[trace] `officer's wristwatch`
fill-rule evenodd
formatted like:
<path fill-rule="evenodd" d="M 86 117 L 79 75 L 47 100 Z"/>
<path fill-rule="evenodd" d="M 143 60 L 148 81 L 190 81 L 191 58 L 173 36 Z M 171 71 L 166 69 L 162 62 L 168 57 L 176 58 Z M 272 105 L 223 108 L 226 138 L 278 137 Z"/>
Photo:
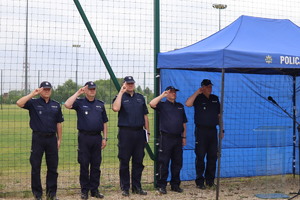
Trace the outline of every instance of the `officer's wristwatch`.
<path fill-rule="evenodd" d="M 102 138 L 102 140 L 104 140 L 108 141 L 108 138 Z"/>

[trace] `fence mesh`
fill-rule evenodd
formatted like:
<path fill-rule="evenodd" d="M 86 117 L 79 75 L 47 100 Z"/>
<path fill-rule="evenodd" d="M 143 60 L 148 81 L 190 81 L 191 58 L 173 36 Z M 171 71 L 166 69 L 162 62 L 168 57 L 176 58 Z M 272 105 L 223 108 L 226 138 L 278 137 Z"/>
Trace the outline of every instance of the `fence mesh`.
<path fill-rule="evenodd" d="M 105 101 L 109 119 L 109 144 L 103 152 L 102 172 L 101 179 L 103 186 L 112 187 L 118 187 L 118 180 L 117 138 L 117 114 L 111 111 L 111 101 L 117 92 L 88 32 L 73 2 L 57 0 L 0 0 L 0 7 L 0 87 L 1 93 L 0 128 L 0 192 L 11 192 L 21 190 L 30 190 L 30 165 L 28 160 L 30 152 L 31 140 L 28 112 L 15 106 L 16 100 L 36 88 L 41 81 L 48 80 L 54 87 L 53 98 L 62 103 L 88 80 L 99 81 L 98 98 Z M 154 83 L 154 64 L 153 1 L 141 0 L 130 0 L 126 1 L 116 0 L 102 1 L 86 0 L 80 2 L 111 65 L 116 77 L 121 78 L 127 75 L 132 75 L 136 80 L 139 92 L 143 93 L 149 102 L 153 97 Z M 219 30 L 219 22 L 222 29 L 241 15 L 248 15 L 260 17 L 289 19 L 300 26 L 300 2 L 295 0 L 278 1 L 258 0 L 223 1 L 228 7 L 220 12 L 212 7 L 213 1 L 184 0 L 165 0 L 160 2 L 161 11 L 160 18 L 161 28 L 160 39 L 162 52 L 184 47 L 205 38 Z M 63 141 L 59 155 L 59 188 L 79 188 L 79 166 L 77 162 L 77 145 L 76 116 L 74 111 L 63 109 L 65 120 L 63 124 Z M 143 174 L 143 183 L 153 183 L 153 163 L 147 155 L 144 163 L 146 167 Z M 149 107 L 149 116 L 151 131 L 153 133 L 153 112 Z M 43 179 L 46 169 L 43 160 Z M 153 148 L 153 139 L 149 145 Z"/>

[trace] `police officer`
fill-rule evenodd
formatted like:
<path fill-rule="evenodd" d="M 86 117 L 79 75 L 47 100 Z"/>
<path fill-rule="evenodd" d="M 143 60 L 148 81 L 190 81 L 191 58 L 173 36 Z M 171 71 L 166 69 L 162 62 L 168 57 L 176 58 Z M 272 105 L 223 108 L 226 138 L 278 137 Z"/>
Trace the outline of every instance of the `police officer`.
<path fill-rule="evenodd" d="M 150 106 L 158 112 L 159 116 L 159 124 L 160 134 L 159 141 L 158 164 L 158 171 L 157 186 L 159 194 L 167 194 L 166 188 L 168 175 L 169 163 L 171 159 L 171 190 L 177 192 L 182 193 L 184 190 L 180 188 L 180 171 L 182 167 L 182 163 L 183 159 L 182 154 L 182 146 L 186 146 L 186 124 L 187 120 L 183 105 L 176 101 L 176 92 L 180 90 L 178 90 L 172 86 L 168 86 L 163 93 L 159 96 L 155 98 L 150 102 Z M 161 101 L 165 96 L 167 98 L 165 102 Z"/>
<path fill-rule="evenodd" d="M 56 198 L 58 172 L 57 174 L 58 162 L 58 152 L 62 139 L 62 122 L 64 121 L 60 105 L 59 103 L 51 99 L 52 87 L 48 81 L 45 81 L 40 84 L 40 87 L 36 89 L 26 96 L 19 99 L 16 103 L 19 107 L 29 110 L 30 120 L 30 127 L 32 130 L 32 142 L 30 159 L 31 167 L 31 187 L 34 198 L 38 200 L 42 199 L 42 192 L 43 194 L 40 175 L 42 158 L 44 153 L 46 154 L 47 174 L 46 181 L 46 191 L 47 199 L 51 200 Z M 40 98 L 34 99 L 35 95 L 40 95 Z"/>
<path fill-rule="evenodd" d="M 194 106 L 194 111 L 195 135 L 195 139 L 196 145 L 195 144 L 196 163 L 196 180 L 195 180 L 197 187 L 205 190 L 206 186 L 211 187 L 215 186 L 214 181 L 215 177 L 217 156 L 218 146 L 218 142 L 217 131 L 216 127 L 219 123 L 220 111 L 220 105 L 219 100 L 217 96 L 212 94 L 212 84 L 210 80 L 204 79 L 201 83 L 201 87 L 195 91 L 193 95 L 188 98 L 185 105 L 189 107 Z M 223 138 L 224 134 L 222 130 L 221 134 L 221 138 Z M 206 166 L 204 160 L 206 155 Z M 207 186 L 203 185 L 205 180 L 206 185 Z"/>
<path fill-rule="evenodd" d="M 98 188 L 100 184 L 100 166 L 102 158 L 101 155 L 101 149 L 105 148 L 107 140 L 107 124 L 108 120 L 104 104 L 102 101 L 95 99 L 96 93 L 96 85 L 93 81 L 89 81 L 65 102 L 65 108 L 72 109 L 76 110 L 77 116 L 78 142 L 78 161 L 80 165 L 80 175 L 81 195 L 81 199 L 88 199 L 88 194 L 91 190 L 91 196 L 98 198 L 104 198 L 103 194 L 99 193 Z M 85 94 L 85 98 L 78 98 L 81 94 Z M 103 132 L 103 136 L 102 138 L 101 132 Z"/>
<path fill-rule="evenodd" d="M 147 195 L 147 192 L 144 191 L 141 186 L 141 178 L 142 172 L 144 168 L 143 162 L 144 154 L 145 156 L 144 150 L 146 142 L 147 133 L 149 133 L 148 111 L 144 97 L 140 94 L 134 91 L 135 87 L 135 82 L 132 76 L 126 76 L 124 79 L 124 83 L 115 99 L 113 101 L 112 111 L 118 112 L 118 123 L 119 131 L 118 136 L 119 144 L 118 142 L 119 151 L 118 156 L 120 163 L 119 176 L 120 174 L 120 185 L 122 192 L 122 196 L 129 196 L 130 183 L 130 179 L 129 164 L 130 158 L 132 158 L 132 172 L 131 177 L 132 183 L 132 192 L 138 194 L 143 195 Z"/>

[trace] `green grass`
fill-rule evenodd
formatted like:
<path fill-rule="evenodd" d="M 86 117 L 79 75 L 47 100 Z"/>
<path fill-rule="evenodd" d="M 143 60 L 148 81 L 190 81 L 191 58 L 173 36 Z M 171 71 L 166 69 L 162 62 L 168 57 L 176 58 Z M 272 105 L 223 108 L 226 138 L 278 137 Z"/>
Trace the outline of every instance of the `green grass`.
<path fill-rule="evenodd" d="M 30 178 L 30 165 L 29 160 L 31 144 L 31 130 L 29 127 L 29 115 L 27 110 L 19 108 L 15 105 L 3 105 L 0 111 L 0 180 L 0 191 L 6 191 L 18 185 L 24 185 L 24 180 L 28 181 Z M 75 111 L 62 108 L 65 121 L 63 123 L 63 138 L 59 154 L 59 174 L 63 179 L 61 184 L 65 187 L 72 187 L 78 180 L 79 166 L 77 162 L 77 117 Z M 106 105 L 107 114 L 109 119 L 108 126 L 108 143 L 102 154 L 103 158 L 101 167 L 102 171 L 102 178 L 104 175 L 104 180 L 111 181 L 118 175 L 118 170 L 119 164 L 117 156 L 118 151 L 117 144 L 117 134 L 118 130 L 117 125 L 117 114 L 110 109 L 110 105 Z M 146 166 L 153 166 L 153 161 L 149 157 L 147 153 L 143 164 Z M 151 132 L 153 132 L 153 110 L 149 107 L 149 119 L 151 127 Z M 42 168 L 43 174 L 46 170 L 45 161 L 43 161 Z M 153 150 L 153 139 L 151 139 L 150 146 Z M 153 172 L 153 167 L 149 170 Z M 151 181 L 154 177 L 150 177 Z"/>

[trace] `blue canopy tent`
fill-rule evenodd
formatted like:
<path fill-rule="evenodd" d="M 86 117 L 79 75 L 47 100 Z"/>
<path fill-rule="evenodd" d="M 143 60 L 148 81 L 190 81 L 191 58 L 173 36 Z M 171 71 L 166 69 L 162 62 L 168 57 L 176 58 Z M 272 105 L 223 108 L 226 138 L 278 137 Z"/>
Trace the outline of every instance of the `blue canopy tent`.
<path fill-rule="evenodd" d="M 160 80 L 162 90 L 170 84 L 181 90 L 178 94 L 177 101 L 184 104 L 186 100 L 193 92 L 199 88 L 201 80 L 205 78 L 211 79 L 214 85 L 213 93 L 223 97 L 224 119 L 225 136 L 223 140 L 221 163 L 221 177 L 235 177 L 295 173 L 299 160 L 298 156 L 296 124 L 296 110 L 299 106 L 299 98 L 300 52 L 300 28 L 289 20 L 281 19 L 270 19 L 245 16 L 241 16 L 231 24 L 218 32 L 192 45 L 176 50 L 159 54 L 157 67 L 160 71 Z M 194 130 L 193 109 L 185 107 L 188 118 L 187 131 L 187 144 L 184 148 L 184 163 L 181 175 L 182 180 L 195 180 Z M 271 103 L 266 97 L 271 96 L 293 117 L 291 118 Z M 271 165 L 265 170 L 266 160 L 271 160 Z M 275 159 L 268 158 L 275 155 Z"/>

